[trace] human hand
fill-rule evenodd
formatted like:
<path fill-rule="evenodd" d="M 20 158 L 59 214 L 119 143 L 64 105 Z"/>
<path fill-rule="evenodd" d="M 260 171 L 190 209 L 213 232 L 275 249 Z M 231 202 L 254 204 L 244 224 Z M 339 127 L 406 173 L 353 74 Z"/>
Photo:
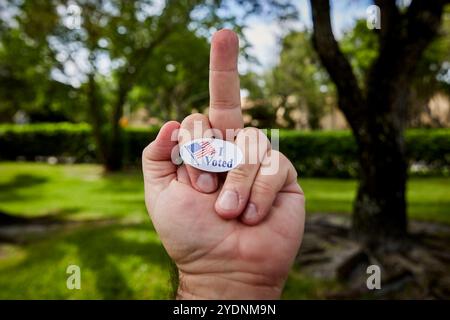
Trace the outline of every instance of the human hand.
<path fill-rule="evenodd" d="M 177 166 L 172 160 L 177 145 L 198 137 L 198 131 L 193 128 L 199 123 L 202 136 L 211 135 L 208 129 L 213 128 L 224 134 L 226 129 L 242 129 L 243 123 L 240 106 L 239 83 L 237 68 L 238 42 L 237 36 L 232 31 L 222 30 L 215 34 L 212 41 L 210 69 L 210 103 L 209 118 L 199 114 L 189 116 L 180 124 L 174 121 L 166 123 L 161 129 L 157 137 L 143 152 L 143 168 L 146 204 L 153 223 L 165 248 L 178 267 L 180 279 L 178 298 L 195 299 L 275 299 L 280 297 L 284 284 L 301 242 L 304 224 L 304 195 L 297 182 L 295 169 L 287 158 L 277 151 L 271 149 L 267 138 L 258 129 L 248 128 L 238 131 L 235 142 L 243 150 L 245 162 L 224 175 L 203 172 L 188 165 Z M 276 162 L 278 164 L 275 171 L 270 174 L 264 174 L 264 168 Z M 250 163 L 249 159 L 254 154 L 258 155 L 256 163 Z M 235 140 L 233 135 L 227 140 Z"/>

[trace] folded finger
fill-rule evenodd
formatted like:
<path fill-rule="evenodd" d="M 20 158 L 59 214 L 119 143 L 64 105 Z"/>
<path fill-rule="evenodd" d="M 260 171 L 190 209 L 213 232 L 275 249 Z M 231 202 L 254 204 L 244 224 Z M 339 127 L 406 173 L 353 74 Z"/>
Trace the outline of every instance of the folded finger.
<path fill-rule="evenodd" d="M 259 169 L 261 161 L 264 158 L 270 144 L 267 137 L 259 130 L 255 128 L 245 128 L 239 132 L 236 138 L 236 144 L 241 150 L 244 156 L 244 162 L 234 169 L 228 172 L 223 186 L 215 205 L 216 212 L 222 217 L 228 219 L 234 218 L 238 216 L 244 211 L 252 188 L 252 185 Z"/>
<path fill-rule="evenodd" d="M 243 214 L 241 220 L 248 225 L 254 225 L 259 223 L 268 215 L 279 192 L 286 187 L 291 188 L 297 182 L 297 173 L 291 162 L 281 153 L 275 150 L 270 150 L 266 155 L 255 178 L 251 191 L 248 203 L 244 213 Z M 265 167 L 270 166 L 275 162 L 277 165 L 277 170 L 264 170 Z"/>

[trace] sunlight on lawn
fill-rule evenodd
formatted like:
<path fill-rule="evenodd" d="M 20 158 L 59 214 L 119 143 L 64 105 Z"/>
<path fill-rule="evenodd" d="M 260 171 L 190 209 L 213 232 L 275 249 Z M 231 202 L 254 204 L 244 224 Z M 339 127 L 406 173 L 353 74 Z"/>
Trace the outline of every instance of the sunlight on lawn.
<path fill-rule="evenodd" d="M 102 173 L 101 167 L 96 165 L 60 165 L 52 166 L 45 164 L 23 163 L 0 163 L 0 210 L 19 215 L 34 216 L 53 214 L 59 217 L 72 219 L 119 218 L 136 219 L 140 222 L 148 218 L 143 200 L 143 186 L 141 172 L 137 170 L 106 175 Z M 408 195 L 409 213 L 412 218 L 440 221 L 450 223 L 450 178 L 411 178 L 408 187 Z M 319 212 L 350 213 L 352 208 L 352 202 L 355 195 L 356 181 L 352 180 L 309 178 L 300 178 L 299 181 L 306 195 L 307 213 Z"/>
<path fill-rule="evenodd" d="M 94 165 L 82 165 L 52 166 L 44 164 L 20 163 L 1 163 L 0 168 L 0 209 L 10 213 L 27 216 L 56 215 L 60 218 L 80 219 L 109 218 L 133 218 L 142 220 L 147 218 L 143 195 L 143 185 L 140 172 L 122 173 L 107 175 L 103 174 L 100 166 Z"/>
<path fill-rule="evenodd" d="M 102 223 L 90 222 L 78 227 L 49 232 L 38 237 L 29 239 L 23 244 L 0 244 L 0 298 L 11 299 L 17 298 L 28 299 L 106 299 L 126 298 L 131 299 L 164 299 L 169 297 L 171 291 L 169 278 L 170 262 L 152 226 L 144 205 L 141 172 L 137 170 L 114 174 L 104 175 L 98 165 L 55 165 L 24 163 L 0 163 L 0 210 L 12 214 L 31 217 L 49 215 L 68 220 L 106 220 Z M 408 186 L 408 193 L 410 216 L 414 218 L 450 223 L 450 178 L 422 178 L 411 180 Z M 306 195 L 308 213 L 321 212 L 350 213 L 356 186 L 355 180 L 319 179 L 299 179 Z M 292 270 L 283 297 L 292 299 L 305 298 L 321 298 L 335 283 L 305 277 L 300 270 Z M 66 267 L 72 264 L 80 266 L 82 274 L 82 290 L 67 290 L 66 285 Z"/>
<path fill-rule="evenodd" d="M 7 259 L 0 259 L 0 299 L 144 299 L 163 299 L 169 297 L 169 260 L 150 224 L 151 223 L 127 226 L 118 224 L 93 228 L 80 229 L 76 232 L 62 233 L 36 243 L 24 246 L 15 258 Z M 68 290 L 66 286 L 66 267 L 73 264 L 78 265 L 81 270 L 81 290 Z"/>

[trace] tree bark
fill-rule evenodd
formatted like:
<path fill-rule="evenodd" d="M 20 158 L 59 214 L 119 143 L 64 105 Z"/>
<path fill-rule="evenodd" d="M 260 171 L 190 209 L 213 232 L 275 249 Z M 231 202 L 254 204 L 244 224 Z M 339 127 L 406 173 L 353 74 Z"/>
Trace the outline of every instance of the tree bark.
<path fill-rule="evenodd" d="M 124 145 L 122 127 L 121 129 L 120 121 L 123 115 L 123 110 L 129 90 L 129 86 L 121 82 L 120 81 L 116 100 L 117 99 L 113 107 L 111 122 L 110 136 L 108 146 L 108 153 L 104 163 L 105 163 L 106 170 L 112 172 L 121 170 L 123 166 L 124 150 Z"/>
<path fill-rule="evenodd" d="M 123 69 L 124 71 L 120 74 L 116 101 L 113 107 L 113 111 L 111 119 L 111 129 L 107 156 L 104 163 L 107 171 L 113 172 L 121 170 L 123 166 L 123 160 L 124 146 L 123 133 L 120 124 L 120 120 L 123 115 L 123 109 L 127 99 L 127 95 L 135 83 L 142 75 L 143 66 L 151 57 L 151 55 L 157 46 L 161 44 L 170 34 L 173 28 L 170 24 L 163 27 L 153 41 L 148 45 L 137 50 L 134 53 L 127 66 Z"/>
<path fill-rule="evenodd" d="M 352 229 L 353 235 L 371 245 L 386 244 L 404 239 L 407 233 L 407 219 L 405 194 L 407 175 L 407 165 L 405 155 L 403 132 L 397 128 L 388 124 L 386 119 L 377 117 L 380 125 L 370 124 L 367 139 L 360 139 L 363 143 L 359 143 L 359 165 L 360 169 L 359 184 L 352 219 Z"/>
<path fill-rule="evenodd" d="M 105 121 L 105 116 L 103 113 L 102 105 L 98 98 L 98 92 L 97 87 L 93 73 L 88 75 L 87 97 L 88 103 L 89 113 L 91 121 L 93 134 L 94 139 L 97 146 L 97 155 L 101 162 L 104 164 L 108 155 L 107 148 L 107 144 L 105 139 L 105 135 L 103 131 L 103 125 Z"/>
<path fill-rule="evenodd" d="M 403 133 L 406 121 L 406 113 L 412 78 L 416 67 L 424 50 L 438 32 L 444 4 L 447 0 L 425 1 L 413 0 L 405 14 L 399 11 L 394 0 L 384 0 L 374 1 L 381 9 L 381 29 L 379 33 L 380 50 L 368 74 L 364 90 L 360 88 L 349 62 L 340 49 L 332 33 L 329 0 L 311 0 L 312 15 L 314 28 L 313 39 L 314 46 L 323 64 L 337 88 L 339 108 L 343 111 L 355 137 L 358 147 L 360 172 L 357 196 L 354 204 L 352 229 L 354 236 L 368 244 L 377 246 L 396 243 L 405 238 L 407 231 L 407 220 L 405 195 L 407 176 L 407 166 Z"/>

